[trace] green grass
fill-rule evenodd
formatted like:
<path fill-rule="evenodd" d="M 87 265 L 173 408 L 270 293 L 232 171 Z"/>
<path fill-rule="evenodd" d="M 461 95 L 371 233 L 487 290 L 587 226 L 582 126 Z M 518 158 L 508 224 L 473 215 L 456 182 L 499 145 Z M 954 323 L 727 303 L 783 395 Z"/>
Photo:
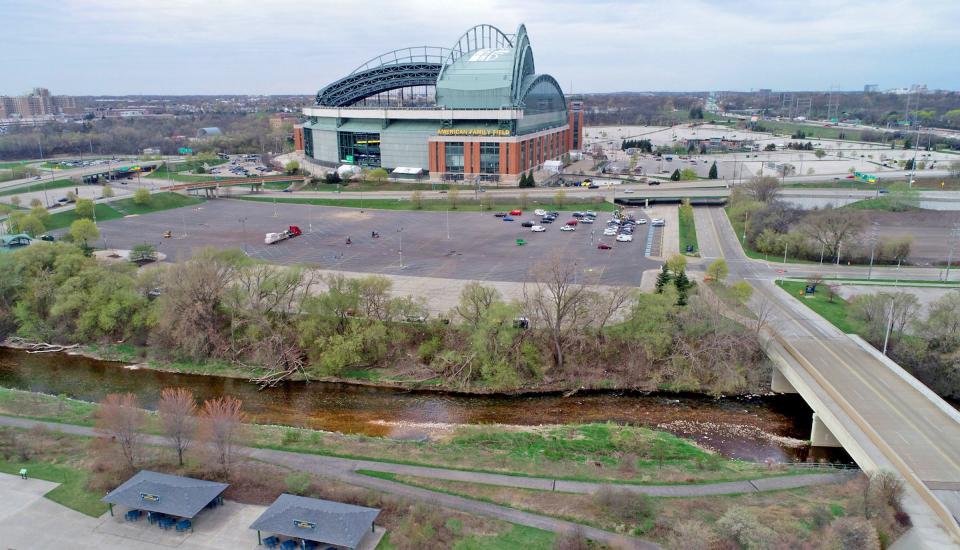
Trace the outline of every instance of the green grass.
<path fill-rule="evenodd" d="M 93 415 L 96 408 L 95 404 L 62 396 L 56 396 L 15 389 L 0 387 L 0 410 L 9 411 L 9 414 L 14 414 L 38 420 L 50 420 L 70 424 L 88 426 L 93 426 Z"/>
<path fill-rule="evenodd" d="M 24 161 L 0 162 L 0 169 L 8 170 L 16 168 L 22 167 L 34 161 L 28 161 L 24 160 Z"/>
<path fill-rule="evenodd" d="M 307 204 L 317 206 L 330 206 L 350 208 L 356 208 L 390 210 L 417 210 L 411 201 L 404 199 L 339 199 L 286 197 L 282 198 L 245 196 L 238 199 L 243 200 L 272 203 Z M 529 199 L 526 210 L 540 206 L 568 210 L 584 210 L 591 209 L 601 211 L 612 211 L 616 209 L 615 205 L 604 201 L 590 202 L 575 202 L 565 203 L 561 206 L 555 205 L 552 199 L 541 201 Z M 489 208 L 482 208 L 480 203 L 472 200 L 459 200 L 455 212 L 470 212 L 487 211 L 491 212 L 521 208 L 519 202 L 505 203 L 497 203 Z M 423 200 L 421 211 L 446 211 L 449 207 L 449 200 Z"/>
<path fill-rule="evenodd" d="M 692 207 L 681 205 L 679 208 L 679 228 L 680 249 L 683 254 L 698 255 L 699 251 L 696 231 Z M 689 247 L 693 247 L 691 252 L 687 252 Z"/>
<path fill-rule="evenodd" d="M 10 189 L 4 189 L 0 192 L 0 196 L 7 196 L 16 195 L 33 192 L 41 192 L 45 190 L 50 191 L 70 187 L 77 187 L 85 184 L 78 184 L 69 179 L 60 179 L 57 180 L 41 182 L 41 181 L 27 185 Z M 56 200 L 59 196 L 50 196 L 50 200 Z"/>
<path fill-rule="evenodd" d="M 508 531 L 494 535 L 473 535 L 459 541 L 453 546 L 454 550 L 500 550 L 508 548 L 529 550 L 548 549 L 552 548 L 556 535 L 552 532 L 515 524 L 511 524 L 512 528 Z"/>
<path fill-rule="evenodd" d="M 849 303 L 838 296 L 834 297 L 833 303 L 829 301 L 826 295 L 825 285 L 821 284 L 817 292 L 811 297 L 800 297 L 800 292 L 804 290 L 806 286 L 805 282 L 785 280 L 779 283 L 782 288 L 812 310 L 826 319 L 843 332 L 849 334 L 858 332 L 855 321 L 848 316 Z"/>
<path fill-rule="evenodd" d="M 866 199 L 854 202 L 844 206 L 844 208 L 858 210 L 873 210 L 893 212 L 901 212 L 914 210 L 918 210 L 918 207 L 905 204 L 903 200 L 895 197 L 885 196 L 881 196 L 883 197 Z"/>
<path fill-rule="evenodd" d="M 842 277 L 838 279 L 831 278 L 828 282 L 851 283 L 861 283 L 882 286 L 906 286 L 929 287 L 939 287 L 960 286 L 960 281 L 923 280 L 909 279 L 901 279 L 897 280 L 893 279 L 875 277 L 870 279 L 864 278 L 854 278 Z M 802 280 L 797 278 L 787 277 L 786 280 Z"/>
<path fill-rule="evenodd" d="M 160 211 L 201 204 L 205 201 L 197 198 L 172 192 L 160 192 L 151 194 L 150 201 L 146 204 L 141 205 L 134 202 L 133 198 L 126 198 L 109 203 L 114 209 L 126 215 L 140 215 Z"/>
<path fill-rule="evenodd" d="M 87 485 L 88 473 L 72 467 L 44 462 L 0 460 L 0 472 L 17 475 L 21 468 L 27 468 L 29 477 L 59 483 L 61 484 L 44 495 L 48 499 L 92 517 L 99 517 L 108 510 L 108 506 L 100 501 L 101 495 L 88 490 Z"/>
<path fill-rule="evenodd" d="M 48 221 L 45 225 L 47 230 L 52 230 L 66 228 L 70 226 L 73 222 L 81 217 L 77 215 L 75 210 L 68 210 L 51 214 Z M 113 208 L 108 204 L 99 203 L 95 205 L 96 218 L 98 222 L 122 218 L 123 214 Z"/>

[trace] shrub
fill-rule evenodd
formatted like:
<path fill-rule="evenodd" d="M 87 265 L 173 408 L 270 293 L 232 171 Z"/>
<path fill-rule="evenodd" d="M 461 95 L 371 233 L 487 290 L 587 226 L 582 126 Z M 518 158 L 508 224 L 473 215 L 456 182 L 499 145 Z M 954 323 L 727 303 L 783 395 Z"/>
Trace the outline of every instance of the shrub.
<path fill-rule="evenodd" d="M 554 550 L 588 550 L 590 546 L 588 541 L 584 535 L 581 527 L 576 527 L 557 534 L 553 547 Z"/>
<path fill-rule="evenodd" d="M 774 547 L 777 537 L 776 533 L 768 527 L 762 524 L 752 511 L 742 507 L 732 507 L 717 521 L 717 527 L 727 536 L 731 538 L 748 550 L 758 550 Z"/>
<path fill-rule="evenodd" d="M 424 363 L 428 364 L 432 362 L 434 358 L 442 349 L 442 338 L 438 336 L 435 336 L 425 341 L 418 347 L 417 354 L 419 359 Z"/>
<path fill-rule="evenodd" d="M 623 523 L 636 524 L 653 516 L 655 512 L 655 504 L 653 499 L 647 494 L 621 488 L 605 487 L 595 493 L 594 500 L 605 514 Z"/>
<path fill-rule="evenodd" d="M 860 517 L 849 516 L 835 519 L 827 531 L 823 547 L 833 550 L 875 550 L 880 548 L 880 541 L 876 530 L 870 522 Z"/>
<path fill-rule="evenodd" d="M 286 476 L 284 480 L 286 487 L 286 492 L 297 495 L 303 495 L 308 492 L 311 484 L 311 478 L 309 474 L 305 472 L 292 472 Z"/>

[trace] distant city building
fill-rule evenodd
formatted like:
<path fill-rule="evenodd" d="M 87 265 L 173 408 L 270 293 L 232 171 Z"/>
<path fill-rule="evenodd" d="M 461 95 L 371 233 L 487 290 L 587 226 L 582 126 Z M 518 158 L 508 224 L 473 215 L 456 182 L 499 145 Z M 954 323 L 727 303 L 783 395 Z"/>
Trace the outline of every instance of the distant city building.
<path fill-rule="evenodd" d="M 59 114 L 69 114 L 77 110 L 75 98 L 68 96 L 52 96 L 47 88 L 34 88 L 30 94 L 19 96 L 0 96 L 0 118 L 11 118 L 15 117 L 28 118 L 52 117 Z"/>
<path fill-rule="evenodd" d="M 288 124 L 295 124 L 299 122 L 300 118 L 298 115 L 287 113 L 281 113 L 270 116 L 269 123 L 271 130 L 277 130 Z"/>
<path fill-rule="evenodd" d="M 863 89 L 864 93 L 875 93 L 879 91 L 879 85 L 875 84 L 866 84 Z"/>

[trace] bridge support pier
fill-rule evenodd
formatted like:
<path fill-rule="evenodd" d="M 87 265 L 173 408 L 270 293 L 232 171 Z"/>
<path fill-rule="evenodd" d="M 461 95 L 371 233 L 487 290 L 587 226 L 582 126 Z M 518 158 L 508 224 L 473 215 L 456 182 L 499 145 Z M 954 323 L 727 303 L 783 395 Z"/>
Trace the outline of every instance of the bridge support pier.
<path fill-rule="evenodd" d="M 799 393 L 786 378 L 778 368 L 774 367 L 772 370 L 772 374 L 771 387 L 772 391 L 779 393 L 791 394 L 795 394 Z"/>
<path fill-rule="evenodd" d="M 810 439 L 812 447 L 843 447 L 837 439 L 821 420 L 816 413 L 814 413 Z"/>

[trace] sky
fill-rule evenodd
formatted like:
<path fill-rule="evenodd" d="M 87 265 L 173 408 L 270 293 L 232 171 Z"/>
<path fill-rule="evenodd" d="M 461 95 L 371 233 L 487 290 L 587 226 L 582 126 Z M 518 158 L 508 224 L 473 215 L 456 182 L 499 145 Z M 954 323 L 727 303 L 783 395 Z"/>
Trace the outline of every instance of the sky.
<path fill-rule="evenodd" d="M 741 0 L 497 0 L 484 2 L 464 0 L 56 0 L 0 0 L 0 94 L 13 95 L 41 86 L 58 95 L 205 94 L 311 94 L 378 54 L 407 46 L 451 46 L 468 27 L 485 22 L 512 34 L 524 22 L 532 43 L 538 72 L 552 74 L 567 92 L 748 90 L 763 88 L 778 90 L 862 90 L 864 84 L 877 84 L 883 89 L 926 83 L 931 89 L 960 89 L 956 57 L 960 44 L 960 0 Z"/>

